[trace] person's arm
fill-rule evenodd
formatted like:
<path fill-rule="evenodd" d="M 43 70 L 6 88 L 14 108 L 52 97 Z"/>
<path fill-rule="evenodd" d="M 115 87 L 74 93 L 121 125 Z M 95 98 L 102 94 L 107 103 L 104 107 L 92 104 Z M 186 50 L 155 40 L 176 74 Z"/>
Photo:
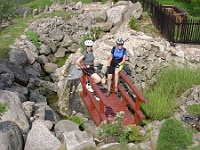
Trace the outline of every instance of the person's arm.
<path fill-rule="evenodd" d="M 76 63 L 79 67 L 83 69 L 84 67 L 83 63 L 82 65 L 83 58 L 84 60 L 84 55 L 82 55 L 77 59 Z"/>
<path fill-rule="evenodd" d="M 118 65 L 122 65 L 125 61 L 126 59 L 126 55 L 123 55 L 123 58 L 121 62 L 119 63 L 118 64 Z"/>

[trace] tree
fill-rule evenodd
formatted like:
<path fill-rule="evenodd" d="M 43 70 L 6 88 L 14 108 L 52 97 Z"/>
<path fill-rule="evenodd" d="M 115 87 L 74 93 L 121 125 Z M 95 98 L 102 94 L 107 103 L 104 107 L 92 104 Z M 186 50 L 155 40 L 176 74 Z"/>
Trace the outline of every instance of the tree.
<path fill-rule="evenodd" d="M 8 20 L 9 18 L 14 16 L 16 7 L 16 1 L 14 0 L 0 0 L 0 23 L 1 25 L 3 20 Z"/>

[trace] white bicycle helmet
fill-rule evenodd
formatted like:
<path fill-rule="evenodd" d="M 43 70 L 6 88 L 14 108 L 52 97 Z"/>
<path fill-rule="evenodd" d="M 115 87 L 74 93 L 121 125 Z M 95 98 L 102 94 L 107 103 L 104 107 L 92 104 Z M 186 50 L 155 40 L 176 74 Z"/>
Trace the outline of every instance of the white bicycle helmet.
<path fill-rule="evenodd" d="M 118 38 L 116 42 L 118 44 L 122 44 L 123 45 L 124 44 L 124 40 L 122 38 Z"/>
<path fill-rule="evenodd" d="M 85 46 L 93 46 L 93 41 L 91 40 L 87 40 L 84 42 Z"/>

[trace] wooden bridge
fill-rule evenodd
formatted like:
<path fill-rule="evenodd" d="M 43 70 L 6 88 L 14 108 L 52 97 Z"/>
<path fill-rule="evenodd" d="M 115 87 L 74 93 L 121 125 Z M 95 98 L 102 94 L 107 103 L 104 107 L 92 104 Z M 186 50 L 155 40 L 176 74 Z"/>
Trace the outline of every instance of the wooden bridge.
<path fill-rule="evenodd" d="M 81 95 L 81 97 L 91 117 L 96 125 L 99 126 L 104 119 L 105 121 L 109 122 L 109 118 L 113 118 L 118 112 L 122 111 L 125 113 L 123 118 L 122 125 L 134 124 L 138 125 L 139 121 L 145 119 L 145 115 L 142 112 L 140 108 L 140 103 L 146 103 L 148 102 L 139 91 L 131 82 L 129 78 L 125 75 L 123 71 L 120 71 L 119 75 L 136 97 L 134 99 L 127 93 L 122 85 L 118 84 L 118 90 L 121 94 L 120 99 L 119 97 L 114 91 L 114 85 L 113 83 L 112 91 L 113 91 L 109 97 L 106 97 L 106 90 L 100 90 L 91 77 L 84 74 L 83 73 L 80 79 L 83 89 Z M 89 82 L 91 85 L 95 93 L 100 99 L 99 101 L 95 100 L 94 93 L 88 91 L 86 87 L 86 82 Z"/>

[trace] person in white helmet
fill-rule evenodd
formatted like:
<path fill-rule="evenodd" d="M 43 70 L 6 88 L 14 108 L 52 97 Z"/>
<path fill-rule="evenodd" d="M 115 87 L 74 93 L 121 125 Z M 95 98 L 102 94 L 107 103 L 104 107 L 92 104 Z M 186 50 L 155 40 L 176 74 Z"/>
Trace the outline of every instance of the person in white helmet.
<path fill-rule="evenodd" d="M 118 38 L 116 42 L 117 46 L 114 46 L 111 51 L 111 53 L 108 60 L 108 65 L 109 67 L 107 73 L 107 91 L 106 96 L 108 97 L 111 93 L 111 83 L 113 73 L 115 76 L 114 81 L 115 79 L 115 90 L 116 94 L 118 92 L 118 88 L 117 88 L 119 76 L 118 73 L 119 75 L 120 70 L 122 70 L 124 62 L 125 62 L 126 58 L 127 52 L 126 48 L 123 47 L 124 43 L 124 40 L 122 38 Z"/>
<path fill-rule="evenodd" d="M 94 66 L 94 62 L 95 58 L 93 54 L 93 48 L 92 50 L 93 42 L 92 40 L 86 40 L 84 43 L 86 47 L 86 49 L 78 59 L 77 58 L 76 64 L 82 69 L 83 73 L 84 73 L 89 76 L 91 76 L 94 80 L 95 83 L 100 84 L 101 84 L 101 80 L 100 76 L 96 73 L 95 74 Z"/>

